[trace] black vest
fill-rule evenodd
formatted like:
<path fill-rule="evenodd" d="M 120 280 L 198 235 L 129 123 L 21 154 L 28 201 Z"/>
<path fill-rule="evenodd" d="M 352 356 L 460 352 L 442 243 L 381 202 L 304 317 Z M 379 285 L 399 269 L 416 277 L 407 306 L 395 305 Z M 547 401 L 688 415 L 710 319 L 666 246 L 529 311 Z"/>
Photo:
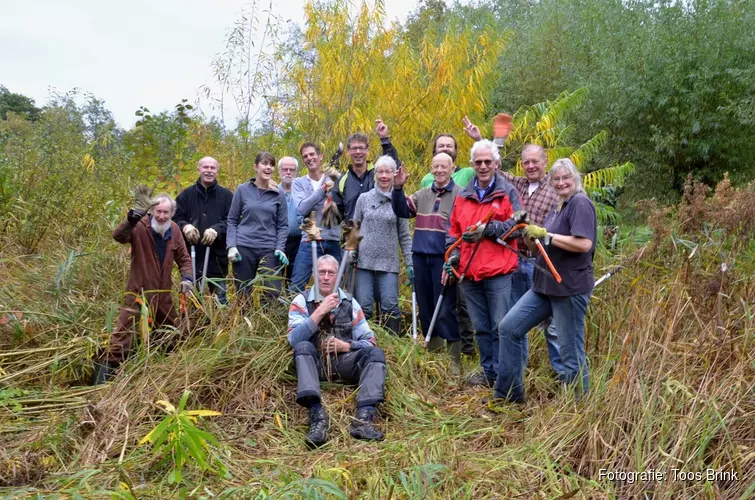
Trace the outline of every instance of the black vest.
<path fill-rule="evenodd" d="M 352 325 L 353 309 L 352 296 L 347 293 L 338 306 L 328 315 L 321 320 L 315 342 L 315 346 L 319 349 L 320 343 L 323 339 L 332 335 L 340 340 L 348 342 L 352 342 Z M 306 301 L 308 314 L 311 316 L 318 306 L 314 301 Z M 303 296 L 308 297 L 311 290 L 306 290 Z"/>

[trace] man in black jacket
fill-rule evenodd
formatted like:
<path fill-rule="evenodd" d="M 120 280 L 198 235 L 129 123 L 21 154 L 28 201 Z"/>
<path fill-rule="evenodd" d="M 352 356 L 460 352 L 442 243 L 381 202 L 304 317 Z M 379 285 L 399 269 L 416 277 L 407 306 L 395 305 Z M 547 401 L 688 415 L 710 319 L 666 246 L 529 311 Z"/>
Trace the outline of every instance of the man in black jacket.
<path fill-rule="evenodd" d="M 173 220 L 182 230 L 187 246 L 196 246 L 196 276 L 198 280 L 202 277 L 203 265 L 206 251 L 210 251 L 207 272 L 207 283 L 222 305 L 226 303 L 226 280 L 228 265 L 226 250 L 226 223 L 233 196 L 231 191 L 217 184 L 217 178 L 219 167 L 218 161 L 211 157 L 205 157 L 198 161 L 197 169 L 199 177 L 195 184 L 182 191 L 176 199 L 177 207 Z"/>

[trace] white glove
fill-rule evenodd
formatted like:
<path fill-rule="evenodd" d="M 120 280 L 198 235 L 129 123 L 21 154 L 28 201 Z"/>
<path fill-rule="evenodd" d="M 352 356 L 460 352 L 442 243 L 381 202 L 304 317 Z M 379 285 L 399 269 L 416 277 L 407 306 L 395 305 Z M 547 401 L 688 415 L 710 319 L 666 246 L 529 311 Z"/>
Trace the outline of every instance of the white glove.
<path fill-rule="evenodd" d="M 217 237 L 217 231 L 212 228 L 209 228 L 204 231 L 204 234 L 202 238 L 201 243 L 206 246 L 210 246 L 214 242 Z"/>
<path fill-rule="evenodd" d="M 190 224 L 186 224 L 183 228 L 183 232 L 188 242 L 192 245 L 196 244 L 199 240 L 200 235 L 197 228 Z"/>
<path fill-rule="evenodd" d="M 243 259 L 242 258 L 236 247 L 231 247 L 228 251 L 228 255 L 227 253 L 228 259 L 232 262 L 239 262 Z"/>
<path fill-rule="evenodd" d="M 333 187 L 334 185 L 334 181 L 329 177 L 323 177 L 323 181 L 321 183 L 321 187 L 325 193 L 329 192 Z"/>

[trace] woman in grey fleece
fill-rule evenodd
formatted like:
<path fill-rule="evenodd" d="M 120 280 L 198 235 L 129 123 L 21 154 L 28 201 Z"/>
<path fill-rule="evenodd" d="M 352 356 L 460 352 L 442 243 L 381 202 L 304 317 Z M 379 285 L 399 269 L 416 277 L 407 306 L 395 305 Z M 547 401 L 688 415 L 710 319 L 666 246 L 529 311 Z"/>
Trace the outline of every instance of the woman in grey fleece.
<path fill-rule="evenodd" d="M 362 222 L 360 234 L 363 238 L 358 247 L 358 254 L 355 297 L 367 318 L 371 318 L 375 295 L 385 318 L 385 323 L 389 330 L 398 335 L 400 331 L 400 311 L 398 302 L 399 262 L 399 246 L 406 263 L 412 262 L 411 247 L 411 237 L 408 219 L 396 217 L 392 209 L 391 198 L 394 177 L 397 166 L 395 160 L 389 156 L 382 156 L 375 162 L 375 188 L 361 195 L 356 204 L 354 219 Z M 407 275 L 413 277 L 413 267 L 409 264 L 407 268 Z"/>
<path fill-rule="evenodd" d="M 259 270 L 265 269 L 262 273 L 272 275 L 276 267 L 289 265 L 284 251 L 288 233 L 287 204 L 285 193 L 272 182 L 272 176 L 275 169 L 275 158 L 269 152 L 262 152 L 257 155 L 255 162 L 256 177 L 238 187 L 234 194 L 227 221 L 227 238 L 228 258 L 233 264 L 233 271 L 238 290 L 245 295 L 251 291 L 251 284 Z M 280 292 L 281 280 L 266 280 L 265 285 L 278 291 L 267 295 L 274 297 Z"/>

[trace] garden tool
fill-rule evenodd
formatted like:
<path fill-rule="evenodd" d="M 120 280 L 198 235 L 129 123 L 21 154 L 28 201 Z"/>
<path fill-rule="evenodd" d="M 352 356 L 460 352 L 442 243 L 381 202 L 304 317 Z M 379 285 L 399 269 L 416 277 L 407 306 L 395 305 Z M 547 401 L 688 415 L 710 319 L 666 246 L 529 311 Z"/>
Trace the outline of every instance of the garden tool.
<path fill-rule="evenodd" d="M 310 242 L 312 254 L 312 266 L 314 279 L 315 293 L 315 302 L 320 304 L 321 300 L 319 289 L 319 281 L 317 265 L 317 242 L 322 240 L 320 232 L 320 228 L 316 226 L 316 212 L 312 211 L 309 218 L 305 218 L 300 228 L 305 234 L 308 242 Z"/>
<path fill-rule="evenodd" d="M 336 289 L 339 287 L 348 267 L 353 264 L 353 257 L 363 236 L 360 236 L 360 231 L 361 221 L 348 220 L 343 227 L 344 252 L 336 280 Z"/>
<path fill-rule="evenodd" d="M 204 290 L 207 279 L 207 274 L 210 252 L 210 247 L 206 245 L 205 251 L 203 267 L 202 276 L 202 281 L 200 287 L 200 294 L 202 294 Z"/>
<path fill-rule="evenodd" d="M 416 341 L 418 335 L 417 320 L 417 313 L 416 309 L 417 309 L 416 297 L 415 282 L 414 278 L 411 279 L 412 295 L 412 338 Z"/>
<path fill-rule="evenodd" d="M 424 344 L 427 349 L 429 346 L 436 321 L 442 304 L 446 289 L 450 285 L 446 284 L 441 290 L 438 301 L 435 308 Z M 483 240 L 480 238 L 477 242 L 464 271 L 459 275 L 453 266 L 451 266 L 452 272 L 457 279 L 459 284 L 461 284 L 468 269 Z M 493 217 L 498 206 L 495 202 L 492 209 L 485 217 L 473 225 L 468 227 L 465 232 L 474 231 L 484 224 L 487 224 Z M 448 249 L 445 255 L 445 260 L 447 263 L 451 260 L 452 252 L 463 242 L 462 237 L 459 237 Z"/>
<path fill-rule="evenodd" d="M 330 160 L 330 168 L 324 173 L 333 182 L 333 186 L 328 191 L 326 200 L 323 206 L 321 224 L 326 228 L 330 229 L 341 223 L 342 215 L 338 209 L 337 205 L 333 201 L 333 191 L 339 176 L 337 168 L 340 157 L 344 151 L 343 143 L 339 143 L 339 147 Z"/>
<path fill-rule="evenodd" d="M 196 287 L 197 278 L 196 275 L 196 252 L 195 245 L 191 245 L 190 254 L 191 252 L 192 272 L 192 285 Z"/>
<path fill-rule="evenodd" d="M 511 130 L 512 122 L 512 118 L 510 115 L 503 113 L 499 113 L 494 117 L 493 124 L 493 133 L 494 137 L 493 141 L 499 148 L 504 146 L 506 138 Z"/>
<path fill-rule="evenodd" d="M 594 284 L 594 288 L 596 288 L 605 281 L 612 277 L 614 275 L 623 268 L 621 267 L 623 266 L 618 266 L 618 267 L 612 270 L 605 274 L 597 280 L 596 280 Z"/>
<path fill-rule="evenodd" d="M 488 223 L 495 214 L 495 212 L 499 207 L 497 203 L 493 203 L 493 209 L 482 219 L 476 223 L 468 227 L 465 232 L 469 232 L 477 230 L 481 226 Z M 463 280 L 465 275 L 483 239 L 477 240 L 477 242 L 463 273 L 461 275 L 452 267 L 452 272 L 460 285 Z M 463 243 L 462 234 L 447 250 L 445 256 L 445 261 L 448 262 L 454 250 Z"/>
<path fill-rule="evenodd" d="M 335 289 L 337 290 L 341 283 L 347 267 L 348 267 L 351 255 L 351 251 L 345 250 L 343 254 L 342 259 L 338 271 L 335 284 Z"/>

